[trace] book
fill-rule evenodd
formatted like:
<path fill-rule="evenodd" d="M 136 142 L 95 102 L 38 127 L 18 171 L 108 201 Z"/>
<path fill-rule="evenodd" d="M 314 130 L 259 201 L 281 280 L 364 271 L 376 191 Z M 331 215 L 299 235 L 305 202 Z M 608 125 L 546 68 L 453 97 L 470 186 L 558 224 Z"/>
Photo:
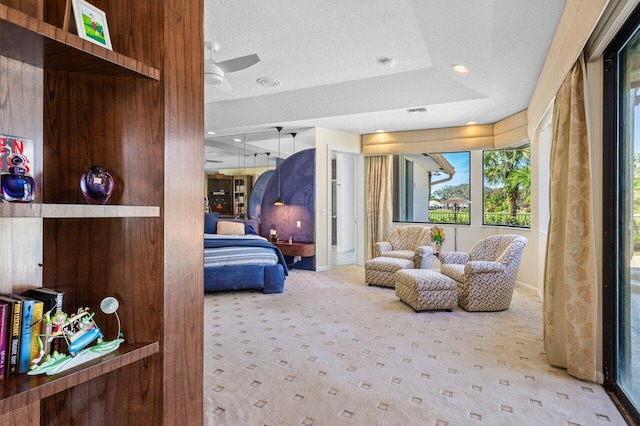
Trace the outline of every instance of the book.
<path fill-rule="evenodd" d="M 43 301 L 44 305 L 43 314 L 49 313 L 51 316 L 57 312 L 63 310 L 63 306 L 64 292 L 44 287 L 40 287 L 42 288 L 37 288 L 28 290 L 25 294 L 29 297 L 33 299 Z"/>
<path fill-rule="evenodd" d="M 11 307 L 8 302 L 4 301 L 0 301 L 0 379 L 4 378 L 5 373 L 6 369 L 7 356 L 8 332 L 10 325 L 9 321 L 10 315 Z"/>
<path fill-rule="evenodd" d="M 25 296 L 14 294 L 9 295 L 18 300 L 22 301 L 20 333 L 18 357 L 18 374 L 29 372 L 30 366 L 31 349 L 32 337 L 33 317 L 34 299 Z"/>
<path fill-rule="evenodd" d="M 41 335 L 43 332 L 43 324 L 46 324 L 43 320 L 44 310 L 44 302 L 39 300 L 34 300 L 33 313 L 32 338 L 31 344 L 30 365 L 33 360 L 38 358 L 45 354 L 40 352 L 40 346 L 44 351 L 44 346 L 42 343 Z M 46 326 L 45 329 L 46 332 Z"/>
<path fill-rule="evenodd" d="M 64 292 L 44 287 L 37 288 L 28 290 L 25 294 L 35 300 L 43 301 L 43 316 L 48 314 L 51 318 L 56 312 L 64 310 L 63 309 Z M 53 342 L 49 342 L 48 337 L 43 340 L 45 355 L 59 349 L 59 339 L 55 339 Z M 52 325 L 44 323 L 41 333 L 49 336 L 52 332 Z"/>
<path fill-rule="evenodd" d="M 0 301 L 4 301 L 9 303 L 11 307 L 10 326 L 8 332 L 8 349 L 9 357 L 5 375 L 5 377 L 16 376 L 18 369 L 18 361 L 20 342 L 22 311 L 22 301 L 14 298 L 8 295 L 0 295 Z"/>

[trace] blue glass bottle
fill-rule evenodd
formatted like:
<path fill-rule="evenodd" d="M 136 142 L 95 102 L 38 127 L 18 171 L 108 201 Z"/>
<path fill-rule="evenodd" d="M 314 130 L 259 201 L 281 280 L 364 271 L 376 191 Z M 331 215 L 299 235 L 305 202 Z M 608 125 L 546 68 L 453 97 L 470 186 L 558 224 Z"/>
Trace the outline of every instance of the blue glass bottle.
<path fill-rule="evenodd" d="M 110 197 L 115 187 L 115 183 L 113 178 L 110 173 L 106 171 L 99 165 L 94 165 L 86 172 L 82 176 L 80 183 L 81 190 L 86 200 L 89 204 L 98 205 L 106 204 Z"/>
<path fill-rule="evenodd" d="M 18 164 L 9 168 L 9 174 L 3 174 L 0 179 L 1 180 L 2 194 L 2 199 L 9 202 L 28 203 L 33 202 L 34 198 L 35 183 L 33 178 L 26 174 L 26 169 Z"/>

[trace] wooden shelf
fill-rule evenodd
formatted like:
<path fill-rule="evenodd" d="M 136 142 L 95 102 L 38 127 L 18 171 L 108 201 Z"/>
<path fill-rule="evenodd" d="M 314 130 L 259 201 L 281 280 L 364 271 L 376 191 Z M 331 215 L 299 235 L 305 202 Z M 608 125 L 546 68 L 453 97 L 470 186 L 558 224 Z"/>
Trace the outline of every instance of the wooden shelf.
<path fill-rule="evenodd" d="M 0 55 L 41 68 L 47 69 L 117 76 L 143 77 L 155 80 L 160 80 L 160 71 L 124 55 L 112 51 L 83 39 L 78 36 L 4 5 L 0 4 Z"/>
<path fill-rule="evenodd" d="M 72 204 L 47 204 L 13 203 L 0 203 L 0 217 L 13 218 L 100 218 L 129 217 L 159 217 L 160 213 L 160 208 L 156 206 L 136 206 L 114 205 L 94 205 Z"/>
<path fill-rule="evenodd" d="M 93 379 L 155 354 L 159 352 L 159 342 L 152 343 L 122 344 L 119 349 L 105 356 L 59 374 L 51 376 L 43 375 L 31 376 L 24 374 L 4 379 L 0 388 L 0 412 L 5 413 L 18 409 L 31 403 L 48 397 Z"/>

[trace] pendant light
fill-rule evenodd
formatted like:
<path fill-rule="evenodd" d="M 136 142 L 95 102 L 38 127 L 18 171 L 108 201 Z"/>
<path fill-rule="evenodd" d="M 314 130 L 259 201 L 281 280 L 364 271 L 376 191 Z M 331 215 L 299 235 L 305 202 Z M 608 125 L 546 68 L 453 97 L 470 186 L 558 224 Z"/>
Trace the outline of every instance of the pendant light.
<path fill-rule="evenodd" d="M 296 132 L 292 132 L 291 135 L 293 139 L 293 154 L 297 153 L 296 152 L 295 147 L 295 138 L 297 134 Z"/>
<path fill-rule="evenodd" d="M 278 130 L 278 156 L 276 159 L 276 170 L 278 174 L 278 196 L 274 202 L 273 205 L 277 206 L 281 206 L 284 205 L 284 201 L 282 200 L 280 191 L 281 191 L 280 175 L 280 171 L 277 164 L 277 160 L 280 156 L 280 138 L 282 127 L 279 126 L 275 128 Z"/>

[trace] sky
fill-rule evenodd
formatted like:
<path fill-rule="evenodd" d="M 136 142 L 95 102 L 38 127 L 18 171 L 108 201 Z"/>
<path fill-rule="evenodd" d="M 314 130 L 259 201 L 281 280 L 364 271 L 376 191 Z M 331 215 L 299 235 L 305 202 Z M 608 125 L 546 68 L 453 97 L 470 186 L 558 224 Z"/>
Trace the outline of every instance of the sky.
<path fill-rule="evenodd" d="M 456 186 L 462 184 L 470 184 L 470 152 L 459 152 L 457 153 L 444 153 L 443 155 L 448 162 L 454 167 L 455 173 L 452 180 L 433 186 L 433 190 L 437 190 L 447 186 Z"/>

